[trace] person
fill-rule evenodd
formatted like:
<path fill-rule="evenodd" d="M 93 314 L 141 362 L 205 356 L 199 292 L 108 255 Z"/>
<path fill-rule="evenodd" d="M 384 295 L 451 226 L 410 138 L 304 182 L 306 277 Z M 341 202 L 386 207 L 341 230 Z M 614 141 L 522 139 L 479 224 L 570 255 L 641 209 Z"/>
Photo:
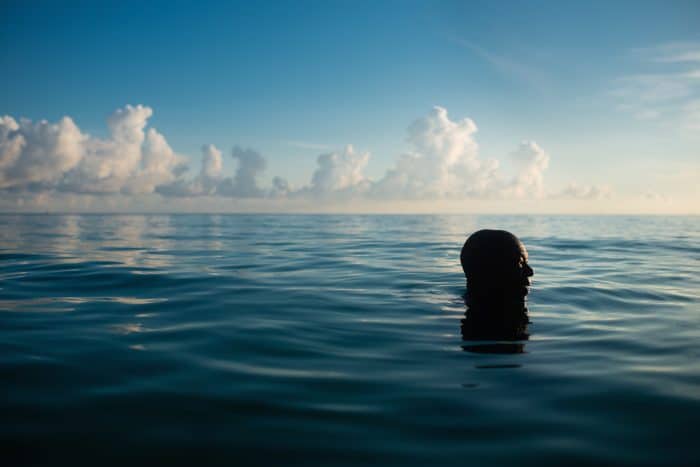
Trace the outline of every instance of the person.
<path fill-rule="evenodd" d="M 465 304 L 467 308 L 462 324 L 462 336 L 464 340 L 524 340 L 529 337 L 528 330 L 529 319 L 526 304 L 526 299 L 534 272 L 528 263 L 528 254 L 526 248 L 516 236 L 506 230 L 478 230 L 467 238 L 461 250 L 460 261 L 465 275 L 466 285 Z"/>

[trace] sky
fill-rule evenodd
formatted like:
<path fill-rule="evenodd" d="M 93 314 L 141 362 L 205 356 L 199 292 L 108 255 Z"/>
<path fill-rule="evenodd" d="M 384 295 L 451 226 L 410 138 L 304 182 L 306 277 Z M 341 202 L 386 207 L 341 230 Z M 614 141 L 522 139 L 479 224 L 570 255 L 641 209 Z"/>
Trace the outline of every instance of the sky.
<path fill-rule="evenodd" d="M 0 2 L 0 77 L 0 212 L 302 212 L 599 213 L 700 214 L 700 2 L 694 1 L 469 1 L 333 1 L 261 2 L 7 1 Z"/>

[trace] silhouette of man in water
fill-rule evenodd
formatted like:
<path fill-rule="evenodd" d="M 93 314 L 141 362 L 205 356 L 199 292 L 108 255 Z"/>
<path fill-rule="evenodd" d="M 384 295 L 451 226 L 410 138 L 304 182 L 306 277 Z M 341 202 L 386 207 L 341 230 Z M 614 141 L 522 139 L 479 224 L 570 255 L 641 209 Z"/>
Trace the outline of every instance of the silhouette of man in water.
<path fill-rule="evenodd" d="M 463 340 L 524 340 L 528 338 L 527 327 L 529 322 L 525 300 L 533 271 L 528 264 L 528 254 L 526 248 L 515 235 L 503 230 L 481 230 L 472 234 L 466 241 L 461 251 L 460 260 L 466 279 L 467 289 L 465 299 L 467 310 L 461 325 Z M 466 350 L 479 351 L 475 348 Z"/>

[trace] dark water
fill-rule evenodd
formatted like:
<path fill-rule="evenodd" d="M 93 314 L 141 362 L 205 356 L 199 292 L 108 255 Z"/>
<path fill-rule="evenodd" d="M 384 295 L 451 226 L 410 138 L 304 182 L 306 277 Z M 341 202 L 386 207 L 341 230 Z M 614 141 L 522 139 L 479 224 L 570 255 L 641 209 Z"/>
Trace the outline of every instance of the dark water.
<path fill-rule="evenodd" d="M 5 465 L 125 464 L 330 465 L 557 465 L 564 464 L 700 465 L 700 218 L 622 217 L 313 216 L 192 215 L 164 216 L 2 216 L 0 220 L 0 439 Z M 482 227 L 508 228 L 525 240 L 535 273 L 530 299 L 531 337 L 520 354 L 498 353 L 504 348 L 461 341 L 464 283 L 457 256 L 467 233 Z"/>

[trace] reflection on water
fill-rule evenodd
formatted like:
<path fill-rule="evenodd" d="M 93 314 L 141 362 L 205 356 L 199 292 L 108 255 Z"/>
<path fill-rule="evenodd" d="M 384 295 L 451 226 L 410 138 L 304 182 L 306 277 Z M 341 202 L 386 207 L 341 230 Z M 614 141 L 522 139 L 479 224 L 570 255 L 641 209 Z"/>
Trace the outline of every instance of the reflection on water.
<path fill-rule="evenodd" d="M 0 310 L 11 311 L 32 311 L 36 312 L 47 311 L 73 311 L 75 307 L 65 307 L 59 305 L 66 304 L 80 304 L 104 302 L 110 302 L 135 305 L 141 305 L 153 303 L 167 302 L 167 298 L 153 298 L 121 297 L 117 296 L 111 297 L 83 297 L 55 296 L 53 297 L 47 297 L 27 298 L 19 300 L 0 300 Z"/>
<path fill-rule="evenodd" d="M 700 421 L 700 319 L 700 219 L 689 217 L 349 216 L 255 215 L 33 216 L 0 215 L 0 236 L 0 442 L 11 465 L 174 463 L 190 464 L 463 465 L 465 458 L 478 465 L 611 465 L 700 465 L 694 432 Z M 536 278 L 527 307 L 500 315 L 465 308 L 459 252 L 467 233 L 487 227 L 511 230 L 526 243 Z"/>
<path fill-rule="evenodd" d="M 466 342 L 461 346 L 464 351 L 479 353 L 508 354 L 525 353 L 525 342 L 511 342 L 513 341 L 527 341 L 530 336 L 528 328 L 530 323 L 527 307 L 522 303 L 517 303 L 506 309 L 496 309 L 489 307 L 467 306 L 468 301 L 465 296 L 465 304 L 467 308 L 463 318 L 460 322 L 461 338 Z"/>
<path fill-rule="evenodd" d="M 53 216 L 28 215 L 23 218 L 30 221 L 10 224 L 0 232 L 0 244 L 3 248 L 39 254 L 45 252 L 54 255 L 53 260 L 68 263 L 80 262 L 86 259 L 97 262 L 111 262 L 131 267 L 154 268 L 168 267 L 174 259 L 172 227 L 169 216 L 92 215 L 80 216 L 75 215 Z"/>
<path fill-rule="evenodd" d="M 489 343 L 473 344 L 462 344 L 462 350 L 475 353 L 492 354 L 517 354 L 525 352 L 525 344 L 517 342 L 518 343 L 490 342 Z"/>
<path fill-rule="evenodd" d="M 125 323 L 127 324 L 113 325 L 111 328 L 116 332 L 121 334 L 125 334 L 138 333 L 145 332 L 145 329 L 141 323 Z"/>

